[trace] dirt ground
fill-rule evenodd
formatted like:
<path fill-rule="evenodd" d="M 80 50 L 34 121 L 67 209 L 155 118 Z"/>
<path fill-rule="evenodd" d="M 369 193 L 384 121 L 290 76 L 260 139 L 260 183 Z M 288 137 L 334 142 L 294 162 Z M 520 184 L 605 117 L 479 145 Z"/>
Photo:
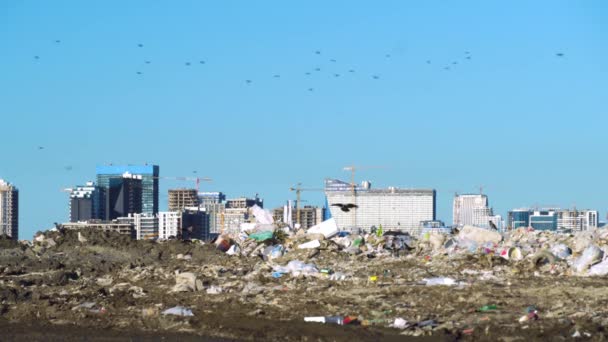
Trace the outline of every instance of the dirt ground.
<path fill-rule="evenodd" d="M 324 247 L 313 257 L 308 250 L 295 250 L 271 261 L 256 257 L 231 256 L 217 250 L 214 245 L 177 241 L 162 242 L 132 241 L 125 237 L 108 233 L 83 231 L 79 242 L 77 231 L 46 233 L 47 240 L 30 246 L 0 240 L 0 328 L 3 340 L 79 340 L 102 341 L 138 340 L 255 340 L 308 341 L 477 340 L 484 341 L 569 340 L 578 335 L 583 340 L 605 340 L 608 323 L 608 289 L 605 277 L 575 277 L 564 271 L 566 265 L 531 266 L 528 260 L 514 262 L 479 254 L 433 255 L 420 251 L 371 258 L 365 255 L 354 255 Z M 286 265 L 291 259 L 313 263 L 319 268 L 349 274 L 345 280 L 332 280 L 325 275 L 272 277 L 272 265 Z M 303 322 L 305 316 L 357 316 L 356 324 L 340 325 Z M 177 272 L 192 272 L 200 282 L 195 290 L 174 293 Z M 449 277 L 458 280 L 459 286 L 425 286 L 422 278 Z M 193 317 L 163 315 L 162 311 L 179 305 L 191 309 Z M 396 318 L 403 318 L 410 324 L 406 329 L 390 328 Z M 538 314 L 523 322 L 518 321 L 533 310 Z M 485 305 L 496 305 L 488 311 L 479 310 Z"/>

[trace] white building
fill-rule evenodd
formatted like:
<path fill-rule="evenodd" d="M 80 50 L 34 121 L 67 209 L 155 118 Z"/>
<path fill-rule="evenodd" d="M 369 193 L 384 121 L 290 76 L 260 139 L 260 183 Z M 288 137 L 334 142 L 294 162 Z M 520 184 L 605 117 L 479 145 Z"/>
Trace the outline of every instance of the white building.
<path fill-rule="evenodd" d="M 171 237 L 176 237 L 181 236 L 182 218 L 182 213 L 175 211 L 171 211 L 167 212 L 160 212 L 157 214 L 158 220 L 158 240 L 165 240 Z"/>
<path fill-rule="evenodd" d="M 393 187 L 385 189 L 372 189 L 370 182 L 363 182 L 361 186 L 354 187 L 350 184 L 339 180 L 327 179 L 325 183 L 325 192 L 327 199 L 328 209 L 340 229 L 360 228 L 368 231 L 373 226 L 378 227 L 382 226 L 383 230 L 401 230 L 414 234 L 418 234 L 420 229 L 420 222 L 424 221 L 435 220 L 436 206 L 436 192 L 432 189 L 401 189 Z M 343 211 L 338 204 L 353 204 L 358 207 Z"/>
<path fill-rule="evenodd" d="M 599 224 L 599 215 L 598 211 L 592 210 L 576 210 L 578 209 L 567 210 L 567 209 L 558 211 L 557 226 L 559 230 L 564 230 L 583 231 L 597 228 Z"/>
<path fill-rule="evenodd" d="M 158 227 L 159 223 L 158 216 L 153 215 L 146 213 L 138 213 L 134 214 L 129 214 L 128 217 L 120 217 L 116 219 L 120 223 L 130 223 L 134 225 L 136 239 L 139 240 L 145 239 L 148 240 L 154 240 L 158 239 L 159 233 Z"/>
<path fill-rule="evenodd" d="M 456 227 L 467 225 L 475 225 L 481 220 L 482 211 L 488 208 L 488 199 L 486 195 L 478 194 L 464 194 L 460 195 L 456 194 L 454 198 L 453 203 L 453 226 Z"/>
<path fill-rule="evenodd" d="M 6 235 L 17 241 L 18 237 L 18 211 L 19 207 L 18 202 L 18 192 L 17 188 L 0 178 L 0 235 Z"/>

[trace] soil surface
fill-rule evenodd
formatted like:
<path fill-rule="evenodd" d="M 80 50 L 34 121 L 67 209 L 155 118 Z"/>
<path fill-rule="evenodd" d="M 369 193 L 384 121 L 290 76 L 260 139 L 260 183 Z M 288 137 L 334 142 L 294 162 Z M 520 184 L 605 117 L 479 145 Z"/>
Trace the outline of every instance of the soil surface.
<path fill-rule="evenodd" d="M 316 251 L 292 249 L 282 257 L 266 260 L 259 256 L 232 256 L 217 250 L 214 245 L 195 242 L 173 241 L 162 242 L 136 241 L 110 232 L 80 231 L 48 232 L 32 245 L 0 241 L 0 322 L 1 340 L 61 341 L 190 340 L 204 341 L 219 340 L 341 341 L 474 340 L 488 341 L 569 340 L 578 335 L 584 340 L 605 340 L 608 323 L 608 289 L 605 277 L 581 277 L 570 275 L 566 261 L 531 265 L 530 260 L 510 261 L 492 255 L 477 253 L 450 254 L 419 248 L 406 252 L 371 255 L 346 253 L 328 240 Z M 273 266 L 283 266 L 292 260 L 299 260 L 345 275 L 344 279 L 332 279 L 326 273 L 272 277 Z M 304 322 L 305 316 L 356 316 L 353 324 L 343 325 Z M 177 273 L 192 273 L 196 278 L 191 290 L 177 287 Z M 426 286 L 423 279 L 448 276 L 458 282 L 452 286 Z M 192 311 L 192 316 L 163 315 L 163 311 L 180 305 Z M 404 330 L 389 327 L 398 317 L 408 322 Z M 292 242 L 282 241 L 288 249 Z M 496 305 L 487 311 L 482 307 Z"/>

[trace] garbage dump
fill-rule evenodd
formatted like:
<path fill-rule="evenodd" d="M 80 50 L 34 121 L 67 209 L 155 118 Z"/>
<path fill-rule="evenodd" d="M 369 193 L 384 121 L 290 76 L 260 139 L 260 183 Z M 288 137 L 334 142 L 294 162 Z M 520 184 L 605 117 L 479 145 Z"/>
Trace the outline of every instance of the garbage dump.
<path fill-rule="evenodd" d="M 136 241 L 115 233 L 83 229 L 78 231 L 58 230 L 39 233 L 31 243 L 0 239 L 0 324 L 32 323 L 60 327 L 76 322 L 85 327 L 156 332 L 184 332 L 209 337 L 230 339 L 297 340 L 304 334 L 315 340 L 340 339 L 373 340 L 406 336 L 429 336 L 438 339 L 458 339 L 464 337 L 499 340 L 519 338 L 546 339 L 562 336 L 564 340 L 577 336 L 601 339 L 608 317 L 604 302 L 608 295 L 608 231 L 561 233 L 521 228 L 505 233 L 467 226 L 451 235 L 429 233 L 417 237 L 401 231 L 343 231 L 331 219 L 307 230 L 280 227 L 261 208 L 256 215 L 257 221 L 243 225 L 238 232 L 222 235 L 214 241 Z"/>

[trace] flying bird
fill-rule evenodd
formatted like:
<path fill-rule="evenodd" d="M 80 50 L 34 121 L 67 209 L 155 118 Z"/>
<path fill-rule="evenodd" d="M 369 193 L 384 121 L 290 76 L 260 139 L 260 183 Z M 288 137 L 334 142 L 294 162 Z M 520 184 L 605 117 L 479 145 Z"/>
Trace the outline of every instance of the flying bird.
<path fill-rule="evenodd" d="M 321 68 L 315 68 L 315 72 L 316 70 L 317 72 L 321 71 Z"/>
<path fill-rule="evenodd" d="M 334 62 L 334 63 L 338 61 L 334 59 L 330 59 L 330 62 Z"/>
<path fill-rule="evenodd" d="M 305 75 L 311 75 L 311 73 L 310 72 L 306 72 Z"/>
<path fill-rule="evenodd" d="M 189 62 L 185 62 L 185 66 L 189 66 L 192 64 Z"/>
<path fill-rule="evenodd" d="M 308 91 L 311 92 L 315 89 L 313 88 L 308 88 Z"/>
<path fill-rule="evenodd" d="M 321 53 L 322 52 L 318 50 L 314 52 L 316 53 L 314 54 L 320 55 Z"/>
<path fill-rule="evenodd" d="M 359 207 L 355 204 L 350 203 L 346 204 L 338 203 L 336 203 L 331 205 L 332 206 L 340 207 L 340 209 L 344 212 L 348 212 L 352 209 L 358 208 Z"/>
<path fill-rule="evenodd" d="M 470 52 L 468 51 L 463 52 L 466 54 L 470 54 Z"/>
<path fill-rule="evenodd" d="M 137 71 L 136 73 L 137 75 L 141 75 L 144 74 L 140 71 Z"/>
<path fill-rule="evenodd" d="M 64 169 L 68 171 L 70 171 L 74 168 L 72 166 L 68 165 L 69 166 L 65 166 Z"/>
<path fill-rule="evenodd" d="M 56 42 L 57 44 L 62 42 L 60 41 L 62 40 L 55 40 L 55 44 Z"/>
<path fill-rule="evenodd" d="M 494 222 L 490 221 L 489 222 L 490 229 L 491 227 L 494 230 L 498 231 L 498 229 Z"/>
<path fill-rule="evenodd" d="M 253 83 L 251 82 L 253 81 L 249 80 L 244 81 L 248 84 Z"/>
<path fill-rule="evenodd" d="M 198 63 L 203 64 L 207 63 L 206 62 L 202 60 Z"/>
<path fill-rule="evenodd" d="M 350 68 L 349 73 L 353 73 L 356 71 L 352 69 L 351 70 Z"/>
<path fill-rule="evenodd" d="M 471 60 L 471 56 L 466 56 L 467 61 L 468 60 Z"/>
<path fill-rule="evenodd" d="M 457 65 L 458 63 L 459 62 L 455 61 L 451 63 L 454 65 Z"/>
<path fill-rule="evenodd" d="M 140 42 L 137 46 L 141 48 L 145 45 L 142 44 Z"/>
<path fill-rule="evenodd" d="M 340 77 L 340 74 L 334 74 L 334 77 Z"/>
<path fill-rule="evenodd" d="M 371 76 L 374 78 L 372 79 L 379 79 L 379 77 L 380 76 L 376 75 Z"/>
<path fill-rule="evenodd" d="M 555 54 L 557 55 L 555 56 L 560 57 L 564 57 L 564 53 L 559 52 Z"/>
<path fill-rule="evenodd" d="M 42 150 L 45 148 L 42 146 L 38 146 L 38 150 Z"/>
<path fill-rule="evenodd" d="M 272 77 L 276 78 L 280 78 L 280 75 L 276 74 Z"/>
<path fill-rule="evenodd" d="M 386 54 L 385 56 L 386 58 L 390 58 L 392 56 L 390 54 Z"/>
<path fill-rule="evenodd" d="M 431 61 L 429 60 L 426 61 L 427 64 L 431 64 Z"/>
<path fill-rule="evenodd" d="M 39 60 L 40 58 L 40 57 L 36 55 L 35 57 L 34 55 L 34 59 Z"/>
<path fill-rule="evenodd" d="M 150 64 L 151 62 L 152 61 L 147 61 L 149 60 L 145 61 L 145 64 Z"/>
<path fill-rule="evenodd" d="M 447 66 L 443 68 L 444 70 L 448 71 L 451 69 L 449 68 L 451 67 Z"/>

